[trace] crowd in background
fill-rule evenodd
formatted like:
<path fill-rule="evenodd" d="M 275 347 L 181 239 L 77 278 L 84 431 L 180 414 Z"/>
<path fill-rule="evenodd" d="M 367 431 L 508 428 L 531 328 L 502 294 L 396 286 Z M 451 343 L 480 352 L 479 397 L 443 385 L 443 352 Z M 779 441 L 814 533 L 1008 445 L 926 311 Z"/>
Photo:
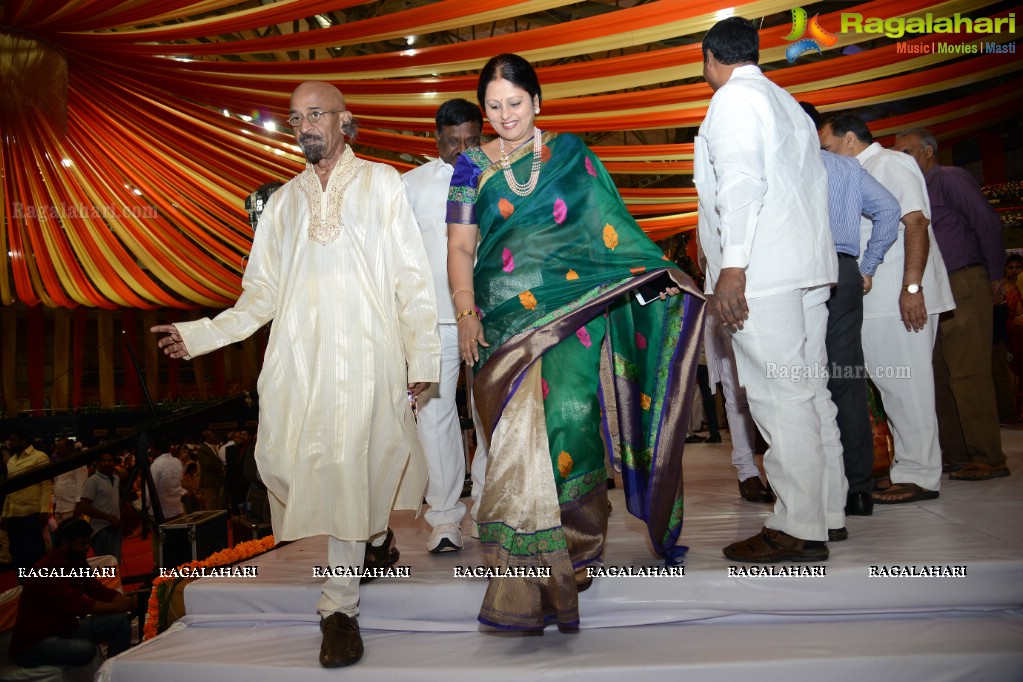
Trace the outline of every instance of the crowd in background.
<path fill-rule="evenodd" d="M 51 535 L 63 520 L 82 517 L 90 522 L 93 534 L 90 544 L 95 555 L 110 554 L 121 560 L 121 539 L 143 533 L 142 514 L 153 520 L 155 515 L 149 492 L 143 513 L 142 476 L 137 474 L 135 452 L 127 451 L 105 452 L 88 464 L 0 497 L 0 569 L 32 567 L 53 543 Z M 164 522 L 191 512 L 224 509 L 237 516 L 252 508 L 249 499 L 252 481 L 244 476 L 245 460 L 252 457 L 252 438 L 246 429 L 228 431 L 222 436 L 208 429 L 198 436 L 176 439 L 154 436 L 147 459 Z M 0 439 L 0 481 L 80 455 L 94 445 L 68 437 L 28 439 L 16 431 Z M 249 463 L 250 478 L 254 478 L 254 463 Z"/>

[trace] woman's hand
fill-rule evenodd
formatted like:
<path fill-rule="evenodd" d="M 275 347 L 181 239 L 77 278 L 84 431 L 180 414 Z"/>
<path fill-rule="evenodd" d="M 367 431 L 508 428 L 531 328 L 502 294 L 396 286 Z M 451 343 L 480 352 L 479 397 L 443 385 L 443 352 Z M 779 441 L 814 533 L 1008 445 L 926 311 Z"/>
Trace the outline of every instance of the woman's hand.
<path fill-rule="evenodd" d="M 663 301 L 669 296 L 673 296 L 679 294 L 681 290 L 679 287 L 668 287 L 659 294 L 659 299 Z"/>
<path fill-rule="evenodd" d="M 458 321 L 458 343 L 461 356 L 464 362 L 470 366 L 476 363 L 479 358 L 478 346 L 489 347 L 484 335 L 483 327 L 479 318 L 472 316 L 467 316 Z"/>

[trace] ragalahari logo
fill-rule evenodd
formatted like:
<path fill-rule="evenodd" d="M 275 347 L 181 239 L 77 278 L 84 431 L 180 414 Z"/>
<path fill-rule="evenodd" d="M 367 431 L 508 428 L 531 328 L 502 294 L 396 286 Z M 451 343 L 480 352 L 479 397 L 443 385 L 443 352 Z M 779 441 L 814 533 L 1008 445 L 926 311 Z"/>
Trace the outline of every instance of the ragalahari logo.
<path fill-rule="evenodd" d="M 788 41 L 795 41 L 786 50 L 786 56 L 789 63 L 794 63 L 798 57 L 809 52 L 816 51 L 819 55 L 822 49 L 834 46 L 838 41 L 838 36 L 824 29 L 819 22 L 819 14 L 815 15 L 808 23 L 806 11 L 800 7 L 794 7 L 792 11 L 792 29 L 789 35 L 784 38 Z M 804 37 L 808 31 L 810 37 Z"/>

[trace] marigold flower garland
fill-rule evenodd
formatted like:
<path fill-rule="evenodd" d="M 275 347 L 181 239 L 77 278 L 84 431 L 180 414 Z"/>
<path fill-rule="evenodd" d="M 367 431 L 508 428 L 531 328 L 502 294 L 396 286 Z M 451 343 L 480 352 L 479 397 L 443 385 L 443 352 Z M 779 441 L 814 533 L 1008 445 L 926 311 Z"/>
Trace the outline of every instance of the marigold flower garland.
<path fill-rule="evenodd" d="M 155 577 L 149 600 L 143 634 L 143 640 L 150 640 L 169 626 L 165 621 L 167 608 L 175 587 L 183 580 L 191 580 L 172 576 Z M 210 568 L 234 564 L 248 559 L 273 549 L 276 544 L 273 535 L 242 543 L 211 555 L 204 560 L 185 563 L 175 568 L 179 569 L 186 568 L 191 569 Z"/>

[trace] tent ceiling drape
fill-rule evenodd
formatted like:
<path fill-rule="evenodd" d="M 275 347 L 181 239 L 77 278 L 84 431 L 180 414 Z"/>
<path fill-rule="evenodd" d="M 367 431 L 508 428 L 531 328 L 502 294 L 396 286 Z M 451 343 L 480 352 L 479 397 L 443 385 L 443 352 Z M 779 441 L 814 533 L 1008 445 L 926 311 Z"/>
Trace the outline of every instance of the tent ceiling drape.
<path fill-rule="evenodd" d="M 356 152 L 404 170 L 436 151 L 429 134 L 437 105 L 451 97 L 474 99 L 475 72 L 494 53 L 514 51 L 537 63 L 545 94 L 541 126 L 584 134 L 617 179 L 630 209 L 654 239 L 693 228 L 696 221 L 691 141 L 712 93 L 702 81 L 699 39 L 718 18 L 735 14 L 761 20 L 761 64 L 775 82 L 826 112 L 859 107 L 881 137 L 915 124 L 931 126 L 942 140 L 954 140 L 1019 114 L 1021 60 L 1014 54 L 961 54 L 937 51 L 937 43 L 1015 42 L 1018 30 L 998 34 L 905 36 L 897 40 L 864 33 L 840 33 L 837 46 L 788 65 L 784 55 L 791 26 L 791 1 L 593 0 L 445 0 L 418 2 L 347 0 L 145 0 L 7 0 L 0 9 L 0 121 L 3 139 L 0 256 L 0 302 L 57 307 L 150 308 L 230 305 L 240 292 L 240 278 L 251 237 L 242 200 L 258 186 L 294 175 L 303 161 L 284 121 L 291 89 L 301 80 L 322 79 L 338 84 L 362 126 Z M 1023 16 L 1020 5 L 988 0 L 877 0 L 868 3 L 824 2 L 804 6 L 832 31 L 845 11 L 877 17 L 936 16 Z"/>

